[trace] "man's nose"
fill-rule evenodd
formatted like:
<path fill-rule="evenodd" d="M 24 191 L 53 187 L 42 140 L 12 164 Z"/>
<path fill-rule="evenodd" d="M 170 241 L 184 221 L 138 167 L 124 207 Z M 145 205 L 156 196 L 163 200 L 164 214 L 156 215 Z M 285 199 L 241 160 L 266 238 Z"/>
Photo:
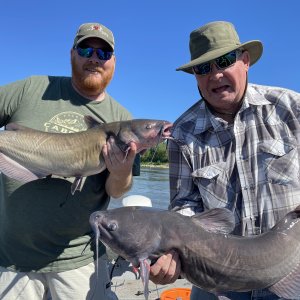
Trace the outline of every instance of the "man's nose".
<path fill-rule="evenodd" d="M 225 70 L 220 69 L 219 70 L 214 62 L 211 63 L 211 68 L 210 79 L 214 80 L 218 80 L 219 78 L 223 77 L 223 71 Z"/>
<path fill-rule="evenodd" d="M 99 59 L 95 50 L 94 50 L 91 57 L 89 59 L 90 62 L 95 62 L 93 63 L 97 62 L 95 63 L 100 63 L 101 60 Z"/>

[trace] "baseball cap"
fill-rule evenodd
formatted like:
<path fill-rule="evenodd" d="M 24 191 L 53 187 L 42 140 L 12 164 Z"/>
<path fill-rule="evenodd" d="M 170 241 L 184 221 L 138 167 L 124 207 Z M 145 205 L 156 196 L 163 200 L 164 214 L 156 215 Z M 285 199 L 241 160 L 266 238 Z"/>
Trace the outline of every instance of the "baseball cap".
<path fill-rule="evenodd" d="M 109 45 L 112 50 L 114 50 L 114 37 L 112 31 L 103 25 L 99 23 L 84 23 L 79 27 L 75 37 L 74 40 L 73 47 L 75 47 L 79 44 L 86 39 L 91 38 L 99 38 L 103 40 Z"/>

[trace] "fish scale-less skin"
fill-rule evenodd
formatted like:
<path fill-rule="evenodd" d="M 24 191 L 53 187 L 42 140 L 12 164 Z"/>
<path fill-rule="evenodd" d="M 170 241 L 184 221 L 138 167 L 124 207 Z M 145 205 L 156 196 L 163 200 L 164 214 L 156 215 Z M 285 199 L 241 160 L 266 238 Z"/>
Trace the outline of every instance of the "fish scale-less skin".
<path fill-rule="evenodd" d="M 50 175 L 55 175 L 65 177 L 73 177 L 80 178 L 84 176 L 94 175 L 103 171 L 106 167 L 102 154 L 102 149 L 110 135 L 115 138 L 115 142 L 124 153 L 128 151 L 129 143 L 134 142 L 137 147 L 137 152 L 153 147 L 165 139 L 170 137 L 170 129 L 172 124 L 164 120 L 138 119 L 100 124 L 90 117 L 85 118 L 90 128 L 83 132 L 62 134 L 58 133 L 50 133 L 22 127 L 16 124 L 10 124 L 12 130 L 2 131 L 0 134 L 0 171 L 10 177 L 26 182 Z M 79 185 L 75 184 L 73 192 L 77 189 Z"/>
<path fill-rule="evenodd" d="M 106 134 L 101 130 L 90 129 L 86 132 L 82 132 L 74 134 L 68 134 L 46 133 L 38 131 L 11 131 L 3 132 L 0 136 L 0 151 L 21 164 L 25 167 L 35 172 L 43 174 L 54 174 L 62 176 L 73 176 L 77 174 L 84 176 L 99 172 L 103 169 L 104 165 L 103 161 L 100 157 L 101 150 L 106 141 Z M 84 170 L 90 170 L 86 173 Z"/>
<path fill-rule="evenodd" d="M 90 222 L 94 230 L 99 232 L 101 241 L 128 260 L 134 263 L 140 259 L 150 258 L 152 260 L 173 249 L 178 252 L 184 277 L 193 284 L 208 291 L 219 293 L 229 291 L 248 291 L 271 287 L 284 278 L 289 278 L 288 274 L 294 271 L 299 281 L 300 266 L 300 207 L 290 213 L 268 232 L 258 236 L 248 237 L 241 237 L 215 231 L 207 225 L 208 229 L 200 226 L 201 214 L 196 217 L 188 217 L 172 211 L 164 211 L 150 208 L 132 207 L 124 207 L 116 209 L 96 212 L 91 215 Z M 298 282 L 291 284 L 290 290 L 296 289 L 295 293 L 299 293 L 298 288 Z M 285 291 L 281 287 L 275 291 L 284 295 Z"/>
<path fill-rule="evenodd" d="M 292 238 L 288 238 L 277 232 L 272 236 L 267 234 L 254 238 L 242 238 L 220 234 L 216 234 L 208 238 L 204 236 L 194 228 L 192 239 L 184 246 L 178 250 L 180 256 L 184 262 L 183 267 L 186 279 L 198 286 L 211 291 L 218 292 L 231 290 L 240 291 L 246 291 L 264 288 L 274 284 L 287 275 L 300 259 L 300 244 L 299 240 Z M 188 271 L 193 269 L 193 272 Z"/>

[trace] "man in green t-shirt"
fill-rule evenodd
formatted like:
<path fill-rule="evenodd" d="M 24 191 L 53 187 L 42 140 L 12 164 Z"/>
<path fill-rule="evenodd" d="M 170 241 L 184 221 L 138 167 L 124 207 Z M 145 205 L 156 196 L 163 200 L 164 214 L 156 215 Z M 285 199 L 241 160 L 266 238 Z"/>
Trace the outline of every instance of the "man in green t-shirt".
<path fill-rule="evenodd" d="M 103 147 L 103 154 L 108 168 L 99 174 L 85 178 L 80 192 L 71 195 L 71 184 L 74 178 L 45 178 L 24 184 L 2 175 L 0 181 L 0 299 L 43 299 L 50 294 L 53 299 L 114 299 L 115 295 L 110 291 L 108 273 L 104 259 L 105 247 L 101 247 L 98 269 L 98 278 L 95 273 L 95 263 L 94 244 L 90 244 L 91 230 L 89 223 L 89 216 L 93 211 L 107 208 L 110 197 L 121 197 L 132 185 L 132 169 L 136 153 L 136 147 L 132 142 L 130 151 L 125 159 L 123 153 L 113 147 L 113 140 Z M 80 26 L 76 34 L 71 52 L 72 77 L 44 76 L 34 76 L 0 87 L 0 127 L 13 122 L 28 127 L 49 132 L 65 133 L 82 131 L 88 128 L 83 120 L 85 115 L 91 115 L 100 122 L 110 122 L 131 119 L 131 114 L 105 91 L 112 78 L 115 68 L 114 43 L 113 33 L 103 25 L 96 23 L 88 23 Z M 109 155 L 116 155 L 119 160 L 110 160 Z"/>

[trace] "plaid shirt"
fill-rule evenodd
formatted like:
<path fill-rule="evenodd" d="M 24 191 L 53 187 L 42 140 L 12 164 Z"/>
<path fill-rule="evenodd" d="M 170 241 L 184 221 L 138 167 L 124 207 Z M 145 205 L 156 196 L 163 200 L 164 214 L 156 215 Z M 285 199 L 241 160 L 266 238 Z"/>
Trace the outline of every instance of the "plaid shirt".
<path fill-rule="evenodd" d="M 300 168 L 299 163 L 300 151 L 300 94 L 286 89 L 249 84 L 245 96 L 242 106 L 236 116 L 233 124 L 229 124 L 211 113 L 202 98 L 190 108 L 174 123 L 173 134 L 174 140 L 169 140 L 170 184 L 171 201 L 169 209 L 181 209 L 182 213 L 191 214 L 215 207 L 226 207 L 234 211 L 236 223 L 234 233 L 245 236 L 255 235 L 266 231 L 288 212 L 300 204 Z"/>

